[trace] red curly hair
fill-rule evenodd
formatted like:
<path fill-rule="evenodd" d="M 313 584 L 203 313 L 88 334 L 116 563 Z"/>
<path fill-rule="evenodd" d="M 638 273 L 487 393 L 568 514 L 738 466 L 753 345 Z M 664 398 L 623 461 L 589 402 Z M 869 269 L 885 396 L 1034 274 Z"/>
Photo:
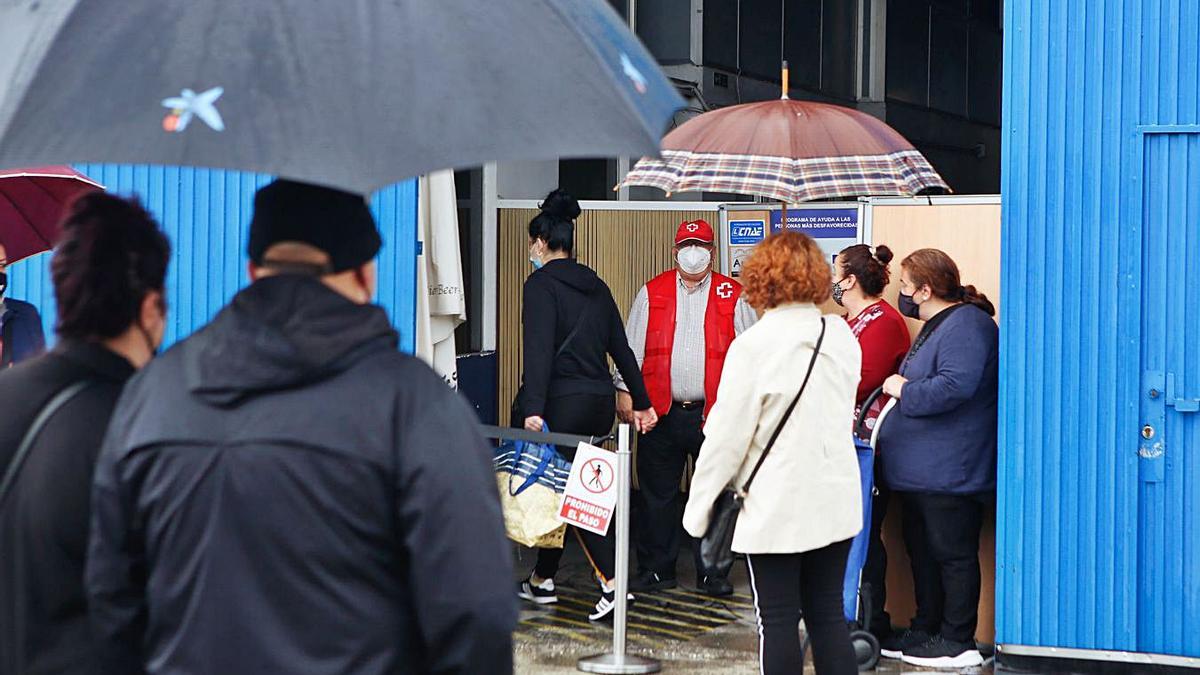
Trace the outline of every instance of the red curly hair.
<path fill-rule="evenodd" d="M 812 238 L 802 233 L 788 231 L 770 236 L 757 246 L 743 264 L 741 281 L 745 299 L 751 306 L 764 310 L 791 303 L 812 303 L 820 305 L 830 298 L 832 283 L 831 267 L 822 251 Z"/>

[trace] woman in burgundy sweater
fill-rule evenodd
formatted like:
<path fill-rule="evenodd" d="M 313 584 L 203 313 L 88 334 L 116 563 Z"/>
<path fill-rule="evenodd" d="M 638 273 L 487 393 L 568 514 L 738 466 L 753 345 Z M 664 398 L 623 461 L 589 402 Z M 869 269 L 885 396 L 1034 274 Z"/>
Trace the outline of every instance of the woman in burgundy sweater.
<path fill-rule="evenodd" d="M 880 297 L 891 279 L 888 266 L 893 257 L 891 250 L 885 246 L 856 245 L 842 250 L 837 257 L 833 299 L 848 310 L 846 318 L 853 333 L 859 341 L 862 353 L 862 372 L 855 402 L 860 405 L 889 377 L 897 372 L 910 347 L 911 339 L 905 319 L 894 307 Z M 864 586 L 869 588 L 872 611 L 867 628 L 882 641 L 892 635 L 891 619 L 885 611 L 887 558 L 880 534 L 891 492 L 883 482 L 876 462 L 875 483 L 877 490 L 872 509 L 872 521 L 867 560 L 863 573 Z"/>

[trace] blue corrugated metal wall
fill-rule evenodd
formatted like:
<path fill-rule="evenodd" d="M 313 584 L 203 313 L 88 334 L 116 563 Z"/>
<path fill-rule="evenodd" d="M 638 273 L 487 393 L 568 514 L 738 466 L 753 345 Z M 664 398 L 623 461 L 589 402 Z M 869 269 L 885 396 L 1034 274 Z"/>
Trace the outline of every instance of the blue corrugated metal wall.
<path fill-rule="evenodd" d="M 1198 534 L 1182 530 L 1168 553 L 1184 561 L 1159 570 L 1145 569 L 1155 558 L 1138 544 L 1155 519 L 1195 522 L 1177 510 L 1195 507 L 1200 483 L 1184 476 L 1164 512 L 1151 513 L 1138 495 L 1146 476 L 1139 473 L 1139 441 L 1144 341 L 1168 320 L 1197 322 L 1200 295 L 1193 293 L 1168 315 L 1160 310 L 1165 298 L 1143 294 L 1143 205 L 1183 200 L 1198 187 L 1193 183 L 1170 191 L 1156 180 L 1143 180 L 1144 130 L 1200 123 L 1200 11 L 1193 0 L 1008 0 L 1005 5 L 1003 196 L 1003 296 L 1001 412 L 997 558 L 997 642 L 1011 644 L 1196 654 L 1198 639 L 1156 639 L 1167 627 L 1146 617 L 1170 616 L 1171 630 L 1196 631 L 1200 601 L 1200 559 L 1183 554 Z M 1198 212 L 1171 225 L 1193 234 L 1175 255 L 1197 259 Z M 1151 572 L 1172 576 L 1168 593 L 1151 593 L 1138 579 Z M 1200 451 L 1169 446 L 1167 471 L 1192 471 L 1169 461 L 1172 453 Z M 1179 276 L 1175 283 L 1195 284 L 1195 278 Z M 1190 350 L 1200 351 L 1195 331 Z"/>
<path fill-rule="evenodd" d="M 76 168 L 117 194 L 137 194 L 159 220 L 173 243 L 173 256 L 168 277 L 169 326 L 166 337 L 167 345 L 186 336 L 208 322 L 247 281 L 245 245 L 254 192 L 271 179 L 266 176 L 230 171 L 185 168 L 118 165 L 81 165 Z M 403 349 L 412 351 L 414 335 L 416 266 L 416 181 L 408 181 L 378 192 L 370 201 L 385 243 L 379 258 L 379 303 L 386 308 L 401 333 Z M 42 313 L 48 338 L 53 340 L 54 302 L 48 271 L 50 255 L 40 255 L 10 267 L 10 295 L 34 302 Z"/>
<path fill-rule="evenodd" d="M 1200 302 L 1200 224 L 1200 200 L 1195 189 L 1200 179 L 1200 126 L 1185 132 L 1174 127 L 1168 134 L 1152 128 L 1145 129 L 1143 189 L 1142 386 L 1140 393 L 1141 423 L 1155 432 L 1140 443 L 1139 578 L 1138 650 L 1200 656 L 1200 521 L 1200 399 L 1200 322 L 1195 319 Z"/>

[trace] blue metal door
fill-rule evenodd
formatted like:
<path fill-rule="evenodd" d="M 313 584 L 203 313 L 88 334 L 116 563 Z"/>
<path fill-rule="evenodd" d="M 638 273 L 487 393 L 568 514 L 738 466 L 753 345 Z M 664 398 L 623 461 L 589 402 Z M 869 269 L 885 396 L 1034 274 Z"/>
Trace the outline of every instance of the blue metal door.
<path fill-rule="evenodd" d="M 1200 377 L 1200 133 L 1160 133 L 1147 128 L 1143 159 L 1141 342 L 1142 384 L 1140 410 L 1143 424 L 1139 432 L 1139 561 L 1137 642 L 1139 651 L 1200 657 Z"/>

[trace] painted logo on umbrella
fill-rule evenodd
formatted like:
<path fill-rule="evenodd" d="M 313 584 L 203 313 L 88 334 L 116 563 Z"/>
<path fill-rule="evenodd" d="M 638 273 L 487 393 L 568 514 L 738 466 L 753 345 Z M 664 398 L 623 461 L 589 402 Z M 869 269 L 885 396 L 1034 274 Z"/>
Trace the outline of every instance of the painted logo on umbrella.
<path fill-rule="evenodd" d="M 646 78 L 643 74 L 632 62 L 627 54 L 622 53 L 621 58 L 621 64 L 625 75 L 630 79 L 638 93 L 645 94 L 648 86 Z"/>
<path fill-rule="evenodd" d="M 215 87 L 198 94 L 191 89 L 183 89 L 180 96 L 164 99 L 161 104 L 172 111 L 163 119 L 163 129 L 168 132 L 181 133 L 188 127 L 193 117 L 197 117 L 212 129 L 219 132 L 224 130 L 225 126 L 222 118 L 214 103 L 223 95 L 223 87 Z"/>

